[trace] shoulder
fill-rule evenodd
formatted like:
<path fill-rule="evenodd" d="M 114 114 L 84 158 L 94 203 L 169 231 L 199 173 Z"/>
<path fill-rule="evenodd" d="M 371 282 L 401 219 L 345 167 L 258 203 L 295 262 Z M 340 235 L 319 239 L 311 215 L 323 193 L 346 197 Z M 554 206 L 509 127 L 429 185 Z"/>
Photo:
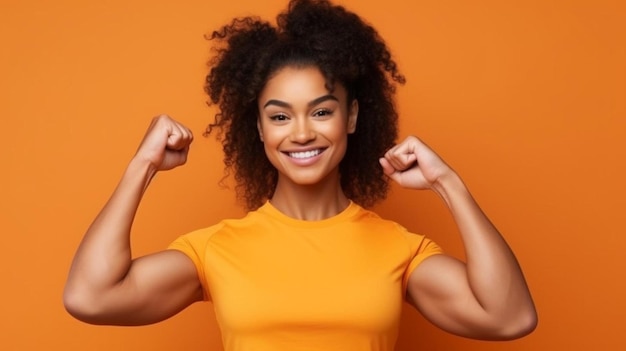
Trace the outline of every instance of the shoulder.
<path fill-rule="evenodd" d="M 262 220 L 259 216 L 256 211 L 251 211 L 241 218 L 233 219 L 225 219 L 213 225 L 206 227 L 197 229 L 180 236 L 171 244 L 175 246 L 178 243 L 194 246 L 205 245 L 212 241 L 229 234 L 240 232 L 244 229 L 257 226 Z"/>
<path fill-rule="evenodd" d="M 407 230 L 398 223 L 387 219 L 383 218 L 375 212 L 373 210 L 367 209 L 355 204 L 356 210 L 353 219 L 356 223 L 360 223 L 366 225 L 372 225 L 387 228 L 390 230 L 399 231 Z"/>
<path fill-rule="evenodd" d="M 373 211 L 361 208 L 359 212 L 358 221 L 366 227 L 368 231 L 384 235 L 397 242 L 401 243 L 407 248 L 410 255 L 413 256 L 419 253 L 428 252 L 437 253 L 441 252 L 441 248 L 427 236 L 413 232 L 397 222 L 383 218 Z"/>
<path fill-rule="evenodd" d="M 360 207 L 354 221 L 369 228 L 373 231 L 375 231 L 389 235 L 394 235 L 405 240 L 421 240 L 425 236 L 411 232 L 401 224 L 392 220 L 383 218 L 374 211 Z"/>

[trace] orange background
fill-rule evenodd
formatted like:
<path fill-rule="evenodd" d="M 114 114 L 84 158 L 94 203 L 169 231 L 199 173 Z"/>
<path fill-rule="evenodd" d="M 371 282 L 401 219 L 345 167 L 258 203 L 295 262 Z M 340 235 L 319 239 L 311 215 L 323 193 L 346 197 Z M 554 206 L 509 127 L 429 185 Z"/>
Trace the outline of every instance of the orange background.
<path fill-rule="evenodd" d="M 403 134 L 418 134 L 456 168 L 517 253 L 531 287 L 541 317 L 538 329 L 530 336 L 508 344 L 468 341 L 439 331 L 407 308 L 397 350 L 614 350 L 624 348 L 623 326 L 626 310 L 624 214 L 626 207 L 626 166 L 626 11 L 620 1 L 479 0 L 475 1 L 342 1 L 348 6 L 374 24 L 387 39 L 409 83 L 398 91 Z M 243 213 L 235 203 L 232 191 L 216 186 L 222 175 L 221 149 L 214 139 L 199 137 L 215 111 L 206 106 L 202 87 L 209 48 L 202 35 L 236 15 L 258 14 L 269 19 L 285 6 L 286 0 L 184 1 L 83 1 L 3 0 L 0 9 L 0 110 L 2 114 L 0 204 L 2 251 L 0 255 L 0 350 L 218 350 L 220 342 L 210 304 L 196 304 L 174 318 L 153 326 L 129 328 L 89 326 L 72 319 L 62 308 L 61 294 L 70 261 L 83 233 L 110 194 L 153 115 L 166 112 L 190 126 L 197 133 L 188 166 L 159 175 L 148 192 L 136 220 L 133 244 L 136 255 L 162 249 L 179 234 Z M 377 208 L 380 213 L 438 241 L 453 255 L 463 256 L 456 230 L 441 202 L 432 194 L 395 189 L 387 202 Z"/>

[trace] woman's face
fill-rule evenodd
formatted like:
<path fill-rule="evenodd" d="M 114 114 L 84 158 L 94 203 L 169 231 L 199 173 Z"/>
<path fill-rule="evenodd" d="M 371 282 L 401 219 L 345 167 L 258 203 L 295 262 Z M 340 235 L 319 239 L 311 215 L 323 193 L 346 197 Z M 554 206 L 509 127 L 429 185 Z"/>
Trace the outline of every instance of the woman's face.
<path fill-rule="evenodd" d="M 348 107 L 346 90 L 341 84 L 335 84 L 332 93 L 327 89 L 325 78 L 317 67 L 293 67 L 289 66 L 281 69 L 270 78 L 258 98 L 259 118 L 257 124 L 267 157 L 279 173 L 279 183 L 283 180 L 288 180 L 296 184 L 309 185 L 318 183 L 330 176 L 338 177 L 338 166 L 344 155 L 347 147 L 347 135 L 355 131 L 358 109 L 358 105 L 355 99 Z"/>

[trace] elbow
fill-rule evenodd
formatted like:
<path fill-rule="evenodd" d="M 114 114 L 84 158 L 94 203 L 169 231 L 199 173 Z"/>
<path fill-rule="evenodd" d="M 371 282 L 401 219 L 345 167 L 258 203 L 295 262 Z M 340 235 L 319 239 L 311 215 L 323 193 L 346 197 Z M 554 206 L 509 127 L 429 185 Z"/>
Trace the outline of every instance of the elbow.
<path fill-rule="evenodd" d="M 502 323 L 495 336 L 495 340 L 512 340 L 521 338 L 530 334 L 535 330 L 538 324 L 538 317 L 535 308 L 533 307 L 521 312 L 520 312 L 515 316 L 508 319 L 506 323 Z"/>
<path fill-rule="evenodd" d="M 522 337 L 527 335 L 533 332 L 536 328 L 538 324 L 538 316 L 534 306 L 525 314 L 525 315 L 520 321 L 518 337 Z"/>
<path fill-rule="evenodd" d="M 99 324 L 99 318 L 100 314 L 94 299 L 90 297 L 90 294 L 82 289 L 70 288 L 67 285 L 63 293 L 63 304 L 66 311 L 73 317 L 83 322 L 91 324 Z"/>
<path fill-rule="evenodd" d="M 88 310 L 89 305 L 86 301 L 85 294 L 77 290 L 79 289 L 73 289 L 66 286 L 63 295 L 63 304 L 65 309 L 70 315 L 79 320 L 84 321 L 87 316 L 89 315 Z"/>

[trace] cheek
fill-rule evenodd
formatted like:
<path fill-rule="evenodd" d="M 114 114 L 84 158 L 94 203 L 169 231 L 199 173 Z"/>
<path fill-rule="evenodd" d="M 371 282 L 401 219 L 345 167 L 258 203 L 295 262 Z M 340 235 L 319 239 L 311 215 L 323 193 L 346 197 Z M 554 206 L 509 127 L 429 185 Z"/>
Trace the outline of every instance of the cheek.
<path fill-rule="evenodd" d="M 276 144 L 268 143 L 269 142 L 264 142 L 263 147 L 263 151 L 267 160 L 271 163 L 270 164 L 276 168 L 280 167 L 279 157 L 277 153 L 277 148 Z"/>
<path fill-rule="evenodd" d="M 267 127 L 261 129 L 261 133 L 263 136 L 263 140 L 265 144 L 271 144 L 276 143 L 284 138 L 285 131 L 284 128 L 278 128 L 274 126 L 265 126 Z"/>
<path fill-rule="evenodd" d="M 348 133 L 344 121 L 338 121 L 338 123 L 330 124 L 324 127 L 324 133 L 328 138 L 333 140 L 337 143 L 343 142 L 347 141 Z"/>

